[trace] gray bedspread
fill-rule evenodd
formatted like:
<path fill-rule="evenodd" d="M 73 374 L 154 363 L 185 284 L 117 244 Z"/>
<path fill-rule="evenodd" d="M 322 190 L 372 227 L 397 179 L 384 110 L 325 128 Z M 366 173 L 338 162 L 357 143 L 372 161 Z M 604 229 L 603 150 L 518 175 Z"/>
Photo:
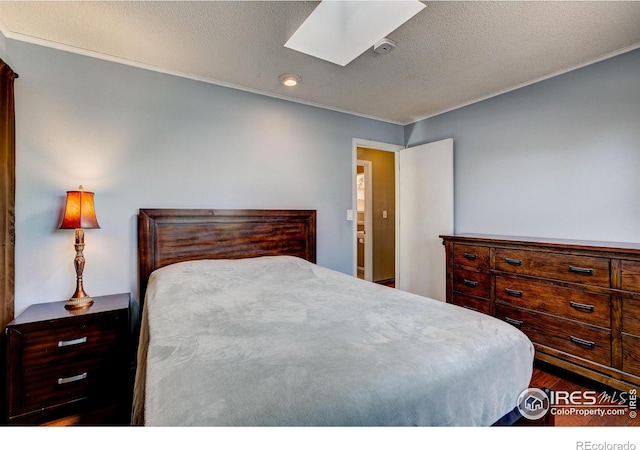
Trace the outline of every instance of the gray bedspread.
<path fill-rule="evenodd" d="M 534 349 L 527 337 L 516 328 L 491 317 L 452 305 L 360 280 L 293 257 L 278 256 L 236 260 L 203 260 L 175 264 L 155 271 L 150 278 L 143 311 L 134 404 L 134 423 L 155 426 L 461 426 L 490 425 L 516 406 L 517 396 L 528 386 L 532 372 Z"/>

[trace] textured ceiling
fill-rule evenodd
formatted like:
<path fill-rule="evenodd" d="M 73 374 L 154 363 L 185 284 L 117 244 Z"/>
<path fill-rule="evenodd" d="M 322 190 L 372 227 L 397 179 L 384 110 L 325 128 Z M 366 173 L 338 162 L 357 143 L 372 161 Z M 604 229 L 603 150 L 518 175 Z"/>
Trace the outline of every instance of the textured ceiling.
<path fill-rule="evenodd" d="M 426 8 L 388 36 L 398 44 L 390 54 L 378 55 L 371 49 L 343 67 L 285 48 L 284 44 L 316 6 L 318 2 L 296 1 L 199 1 L 149 1 L 75 2 L 71 1 L 23 2 L 0 1 L 0 29 L 6 37 L 74 51 L 224 85 L 402 124 L 413 122 L 640 46 L 640 1 L 584 1 L 572 2 L 444 1 L 426 2 Z M 289 72 L 301 75 L 302 81 L 296 88 L 284 88 L 279 84 L 278 75 Z"/>

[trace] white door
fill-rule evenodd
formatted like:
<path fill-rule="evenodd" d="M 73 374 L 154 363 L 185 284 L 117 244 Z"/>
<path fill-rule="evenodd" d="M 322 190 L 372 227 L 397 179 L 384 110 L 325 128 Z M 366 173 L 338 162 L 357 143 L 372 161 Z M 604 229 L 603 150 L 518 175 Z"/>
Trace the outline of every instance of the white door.
<path fill-rule="evenodd" d="M 399 218 L 396 284 L 399 289 L 443 301 L 446 301 L 446 265 L 445 252 L 440 235 L 453 233 L 453 190 L 454 186 L 453 173 L 453 138 L 399 150 L 398 154 L 399 162 L 399 199 L 398 212 Z"/>

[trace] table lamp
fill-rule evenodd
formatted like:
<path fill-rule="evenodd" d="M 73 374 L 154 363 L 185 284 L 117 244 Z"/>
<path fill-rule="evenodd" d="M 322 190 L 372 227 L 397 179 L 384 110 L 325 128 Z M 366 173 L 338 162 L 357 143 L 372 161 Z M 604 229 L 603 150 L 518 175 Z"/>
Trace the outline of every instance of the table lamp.
<path fill-rule="evenodd" d="M 95 215 L 94 198 L 94 192 L 83 191 L 83 186 L 79 186 L 78 191 L 67 191 L 67 195 L 64 216 L 59 229 L 75 229 L 75 245 L 76 255 L 74 260 L 74 264 L 76 272 L 76 290 L 72 297 L 66 301 L 65 308 L 70 309 L 87 308 L 93 303 L 93 299 L 84 291 L 83 284 L 83 272 L 85 263 L 85 259 L 83 255 L 84 243 L 84 229 L 95 229 L 100 228 Z"/>

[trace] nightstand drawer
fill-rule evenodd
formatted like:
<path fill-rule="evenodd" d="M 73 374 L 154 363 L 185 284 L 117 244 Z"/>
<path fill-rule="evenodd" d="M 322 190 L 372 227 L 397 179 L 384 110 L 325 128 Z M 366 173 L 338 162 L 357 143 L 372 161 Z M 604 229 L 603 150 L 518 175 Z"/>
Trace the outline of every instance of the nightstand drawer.
<path fill-rule="evenodd" d="M 126 373 L 122 361 L 103 361 L 94 359 L 93 361 L 80 361 L 76 363 L 62 366 L 45 367 L 24 373 L 22 383 L 21 395 L 14 399 L 10 407 L 13 415 L 39 408 L 46 408 L 91 397 L 92 401 L 107 397 L 111 395 L 118 394 L 118 390 L 122 388 Z M 117 372 L 112 372 L 115 366 Z"/>
<path fill-rule="evenodd" d="M 123 335 L 122 330 L 126 325 L 127 318 L 115 315 L 110 317 L 106 317 L 76 326 L 66 326 L 21 333 L 20 337 L 22 348 L 22 366 L 24 370 L 54 363 L 61 364 L 68 359 L 77 359 L 100 358 L 116 346 L 118 339 L 122 339 Z"/>
<path fill-rule="evenodd" d="M 502 249 L 496 249 L 495 266 L 497 270 L 518 274 L 585 284 L 604 287 L 610 287 L 610 260 L 606 258 L 590 257 L 556 253 L 549 253 L 524 250 Z"/>

